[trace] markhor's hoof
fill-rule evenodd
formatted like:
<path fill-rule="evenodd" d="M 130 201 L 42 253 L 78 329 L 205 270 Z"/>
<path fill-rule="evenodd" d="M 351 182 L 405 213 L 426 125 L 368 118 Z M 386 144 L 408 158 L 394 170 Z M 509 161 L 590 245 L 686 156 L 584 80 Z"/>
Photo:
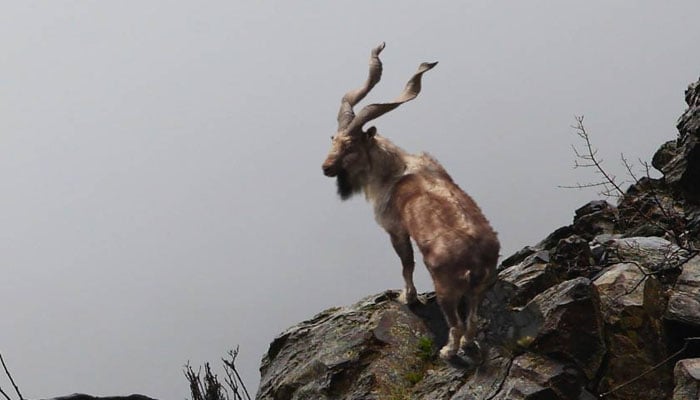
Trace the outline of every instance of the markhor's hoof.
<path fill-rule="evenodd" d="M 398 300 L 402 303 L 410 306 L 419 303 L 419 301 L 416 293 L 414 292 L 410 294 L 408 294 L 404 289 L 399 296 Z"/>
<path fill-rule="evenodd" d="M 449 361 L 455 357 L 457 353 L 457 349 L 452 349 L 447 346 L 445 346 L 440 350 L 439 355 L 440 358 L 446 361 Z"/>
<path fill-rule="evenodd" d="M 475 340 L 470 343 L 465 344 L 467 345 L 462 345 L 458 353 L 459 357 L 465 360 L 468 360 L 469 364 L 476 365 L 480 365 L 483 361 L 483 352 L 480 346 Z"/>
<path fill-rule="evenodd" d="M 445 355 L 441 351 L 440 357 L 444 362 L 453 367 L 458 368 L 462 368 L 467 369 L 476 367 L 480 364 L 475 363 L 471 358 L 467 357 L 463 357 L 460 352 L 456 352 L 451 355 L 448 355 L 452 352 L 445 352 Z"/>

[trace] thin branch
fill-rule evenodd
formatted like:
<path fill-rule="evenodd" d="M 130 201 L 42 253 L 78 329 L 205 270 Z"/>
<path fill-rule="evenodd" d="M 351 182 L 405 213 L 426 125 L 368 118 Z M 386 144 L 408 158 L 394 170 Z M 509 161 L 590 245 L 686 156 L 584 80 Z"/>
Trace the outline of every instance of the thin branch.
<path fill-rule="evenodd" d="M 239 347 L 237 346 L 235 350 L 230 350 L 229 352 L 230 360 L 223 360 L 225 366 L 232 371 L 235 375 L 236 379 L 240 385 L 244 392 L 247 399 L 250 400 L 251 398 L 243 381 L 237 370 L 235 365 L 235 361 L 238 355 Z"/>
<path fill-rule="evenodd" d="M 572 126 L 576 133 L 584 142 L 584 150 L 580 150 L 571 145 L 576 157 L 575 168 L 594 168 L 594 172 L 602 176 L 602 181 L 568 186 L 559 186 L 560 188 L 577 189 L 583 189 L 595 187 L 603 187 L 599 194 L 606 197 L 625 198 L 625 193 L 621 186 L 624 182 L 619 184 L 615 175 L 609 174 L 602 166 L 604 160 L 597 158 L 598 150 L 593 147 L 588 133 L 583 123 L 584 116 L 575 116 L 576 124 Z M 663 223 L 649 215 L 637 204 L 631 200 L 627 206 L 647 223 L 665 232 L 668 237 L 675 241 L 678 246 L 690 252 L 696 252 L 688 238 L 682 221 L 679 221 L 679 217 L 665 206 L 651 183 L 648 190 L 652 201 L 663 217 Z M 633 165 L 621 153 L 620 158 L 628 174 L 635 184 L 639 179 L 633 170 Z M 645 169 L 646 177 L 651 181 L 649 164 L 640 161 Z"/>
<path fill-rule="evenodd" d="M 700 337 L 690 337 L 684 339 L 685 342 L 682 348 L 676 352 L 666 358 L 646 371 L 632 379 L 629 380 L 617 386 L 610 390 L 599 395 L 599 399 L 605 397 L 628 385 L 633 383 L 650 373 L 654 371 L 666 363 L 684 352 L 687 348 L 690 341 L 700 340 Z"/>
<path fill-rule="evenodd" d="M 614 249 L 613 254 L 616 258 L 615 260 L 602 265 L 603 268 L 620 263 L 626 263 L 634 265 L 643 276 L 630 288 L 612 299 L 616 301 L 623 297 L 632 293 L 638 288 L 650 277 L 674 270 L 681 270 L 685 264 L 699 253 L 696 251 L 689 251 L 678 246 L 669 245 L 666 252 L 662 255 L 664 259 L 650 267 L 645 267 L 638 262 L 633 260 L 627 260 L 619 254 L 619 249 Z M 641 252 L 643 251 L 639 246 L 631 247 L 630 248 Z M 682 256 L 680 252 L 686 252 Z"/>
<path fill-rule="evenodd" d="M 5 398 L 7 400 L 11 400 L 9 396 L 1 389 L 3 388 L 0 388 L 0 394 L 2 394 Z"/>
<path fill-rule="evenodd" d="M 593 148 L 589 136 L 583 123 L 584 117 L 582 116 L 575 116 L 577 123 L 573 127 L 580 138 L 581 137 L 585 143 L 585 153 L 583 158 L 586 160 L 591 161 L 592 165 L 604 178 L 605 182 L 609 183 L 619 195 L 624 195 L 624 192 L 616 182 L 615 177 L 608 174 L 602 167 L 603 160 L 600 160 L 596 157 L 598 150 Z"/>
<path fill-rule="evenodd" d="M 14 389 L 18 396 L 20 400 L 24 400 L 24 399 L 20 391 L 8 369 L 2 356 L 2 354 L 0 354 L 0 362 L 1 362 L 5 372 L 10 381 L 14 388 Z"/>
<path fill-rule="evenodd" d="M 598 182 L 596 183 L 588 183 L 582 184 L 578 183 L 574 185 L 570 186 L 559 185 L 558 187 L 560 188 L 575 189 L 581 189 L 595 187 L 604 186 L 607 184 L 604 182 Z"/>
<path fill-rule="evenodd" d="M 196 374 L 188 362 L 185 367 L 184 373 L 189 382 L 192 396 L 192 400 L 231 400 L 251 400 L 250 395 L 235 365 L 235 362 L 239 352 L 239 348 L 237 346 L 236 349 L 228 351 L 229 359 L 222 359 L 225 375 L 222 385 L 217 376 L 212 371 L 209 363 L 204 363 L 204 376 L 201 375 L 202 370 L 201 366 Z"/>
<path fill-rule="evenodd" d="M 635 265 L 639 271 L 644 275 L 640 278 L 632 288 L 626 290 L 614 298 L 613 301 L 616 301 L 625 296 L 635 292 L 641 285 L 643 283 L 649 278 L 647 277 L 654 275 L 654 273 L 650 273 L 646 272 L 643 268 L 638 262 L 634 261 L 625 261 L 623 262 Z"/>

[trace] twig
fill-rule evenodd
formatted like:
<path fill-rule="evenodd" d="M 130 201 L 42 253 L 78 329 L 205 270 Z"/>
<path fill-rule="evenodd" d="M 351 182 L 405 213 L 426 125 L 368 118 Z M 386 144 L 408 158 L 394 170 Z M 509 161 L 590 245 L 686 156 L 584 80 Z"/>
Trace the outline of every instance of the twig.
<path fill-rule="evenodd" d="M 678 246 L 672 250 L 669 245 L 666 252 L 663 255 L 664 257 L 662 261 L 648 268 L 643 266 L 637 261 L 624 259 L 619 253 L 619 249 L 615 249 L 614 254 L 617 260 L 601 265 L 604 267 L 620 263 L 626 263 L 634 265 L 638 269 L 642 276 L 633 286 L 614 298 L 613 301 L 616 301 L 623 297 L 632 293 L 644 283 L 649 277 L 657 275 L 673 270 L 678 270 L 697 254 L 694 252 L 688 251 Z M 684 250 L 687 254 L 680 256 L 679 253 Z M 640 247 L 636 247 L 637 251 L 642 251 Z"/>
<path fill-rule="evenodd" d="M 576 125 L 572 126 L 576 131 L 577 135 L 583 139 L 585 143 L 585 153 L 581 153 L 574 149 L 576 156 L 581 159 L 586 161 L 586 164 L 575 163 L 577 167 L 594 167 L 599 174 L 603 176 L 604 179 L 601 183 L 606 189 L 605 193 L 611 195 L 614 190 L 620 196 L 624 195 L 624 192 L 616 182 L 615 177 L 608 174 L 606 170 L 602 166 L 603 160 L 598 158 L 597 157 L 598 150 L 593 148 L 593 147 L 588 134 L 583 123 L 584 117 L 582 116 L 575 116 Z M 607 186 L 608 184 L 612 186 L 612 189 Z"/>
<path fill-rule="evenodd" d="M 3 388 L 0 388 L 0 394 L 2 394 L 5 398 L 7 400 L 11 400 L 9 396 L 1 389 Z"/>
<path fill-rule="evenodd" d="M 635 382 L 643 377 L 648 374 L 654 371 L 672 359 L 683 353 L 687 348 L 690 341 L 700 340 L 700 337 L 690 337 L 684 339 L 685 342 L 682 348 L 673 354 L 669 356 L 660 362 L 641 374 L 632 379 L 625 382 L 617 386 L 610 390 L 599 395 L 599 399 L 605 397 L 630 384 Z"/>
<path fill-rule="evenodd" d="M 1 362 L 5 372 L 14 388 L 20 400 L 24 400 L 24 399 L 18 387 L 15 383 L 13 378 L 8 369 L 1 354 L 0 355 L 0 362 Z M 6 398 L 8 396 L 3 392 Z"/>
<path fill-rule="evenodd" d="M 222 385 L 217 376 L 212 371 L 209 363 L 204 364 L 204 375 L 202 378 L 202 369 L 201 366 L 196 374 L 188 362 L 185 366 L 184 373 L 189 382 L 192 396 L 192 400 L 231 400 L 251 400 L 250 395 L 237 370 L 235 363 L 239 350 L 237 346 L 236 349 L 228 352 L 230 359 L 222 359 L 226 376 L 223 378 L 223 382 L 226 386 Z"/>
<path fill-rule="evenodd" d="M 235 366 L 235 361 L 238 355 L 239 347 L 237 346 L 235 350 L 230 350 L 228 355 L 232 358 L 230 361 L 222 359 L 226 367 L 232 371 L 235 375 L 236 379 L 240 385 L 244 392 L 247 399 L 250 400 L 251 398 L 244 383 Z"/>
<path fill-rule="evenodd" d="M 576 124 L 572 126 L 578 136 L 584 141 L 585 147 L 583 151 L 579 151 L 576 147 L 572 145 L 573 150 L 576 157 L 575 168 L 594 168 L 596 173 L 603 177 L 601 181 L 570 186 L 559 186 L 560 188 L 581 189 L 596 187 L 604 188 L 599 194 L 608 197 L 616 197 L 624 200 L 625 193 L 617 181 L 615 176 L 610 174 L 602 167 L 603 161 L 597 157 L 598 150 L 593 147 L 588 133 L 583 123 L 584 116 L 575 116 Z M 688 242 L 687 233 L 679 223 L 679 217 L 665 206 L 662 202 L 651 182 L 649 187 L 649 194 L 653 203 L 659 210 L 668 227 L 646 213 L 639 205 L 631 200 L 627 206 L 647 223 L 665 232 L 680 247 L 690 252 L 696 252 L 692 244 Z M 621 160 L 628 174 L 635 183 L 640 181 L 634 172 L 631 164 L 621 153 Z M 646 177 L 651 181 L 650 168 L 648 162 L 641 162 L 645 169 Z"/>

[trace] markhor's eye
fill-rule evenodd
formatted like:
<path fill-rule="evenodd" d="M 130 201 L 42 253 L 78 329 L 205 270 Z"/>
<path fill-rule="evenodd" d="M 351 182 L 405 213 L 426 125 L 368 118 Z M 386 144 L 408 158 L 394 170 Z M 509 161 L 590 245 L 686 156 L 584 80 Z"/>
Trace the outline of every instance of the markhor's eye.
<path fill-rule="evenodd" d="M 332 142 L 334 140 L 334 136 L 331 135 L 330 138 Z"/>

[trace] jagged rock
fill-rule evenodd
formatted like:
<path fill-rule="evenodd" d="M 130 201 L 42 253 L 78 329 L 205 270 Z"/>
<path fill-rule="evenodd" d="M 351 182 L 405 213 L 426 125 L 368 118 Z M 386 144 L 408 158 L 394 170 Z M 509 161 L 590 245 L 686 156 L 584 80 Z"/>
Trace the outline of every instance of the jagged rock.
<path fill-rule="evenodd" d="M 507 400 L 570 399 L 578 399 L 582 391 L 582 376 L 575 367 L 551 359 L 547 357 L 531 353 L 525 353 L 515 358 L 512 362 L 508 375 L 503 383 L 502 388 L 493 398 L 493 400 Z"/>
<path fill-rule="evenodd" d="M 633 260 L 645 268 L 651 271 L 657 271 L 660 269 L 676 265 L 687 256 L 687 252 L 676 245 L 665 239 L 660 237 L 626 237 L 611 239 L 605 242 L 607 254 L 606 257 L 608 262 L 624 262 Z"/>
<path fill-rule="evenodd" d="M 407 385 L 407 374 L 422 372 L 413 370 L 415 366 L 421 364 L 419 342 L 423 337 L 429 338 L 432 334 L 422 319 L 415 315 L 404 305 L 396 301 L 399 292 L 388 292 L 381 295 L 368 298 L 350 307 L 326 310 L 313 318 L 289 329 L 274 340 L 262 363 L 261 371 L 262 377 L 257 399 L 368 399 L 388 397 L 392 391 Z M 434 306 L 432 312 L 439 314 L 439 310 Z"/>
<path fill-rule="evenodd" d="M 672 187 L 680 191 L 687 199 L 696 203 L 700 202 L 700 185 L 697 184 L 700 182 L 700 140 L 694 136 L 687 136 L 679 150 L 678 155 L 670 160 L 662 170 L 666 182 Z"/>
<path fill-rule="evenodd" d="M 612 266 L 594 281 L 600 295 L 602 313 L 606 328 L 606 342 L 608 353 L 600 375 L 599 392 L 605 392 L 616 386 L 641 375 L 667 357 L 662 317 L 666 304 L 666 298 L 663 293 L 661 285 L 654 277 L 646 276 L 639 265 L 627 263 L 620 263 Z M 653 400 L 667 398 L 672 390 L 672 373 L 670 365 L 661 365 L 655 374 L 649 374 L 614 392 L 607 399 L 624 399 Z"/>
<path fill-rule="evenodd" d="M 662 144 L 653 156 L 651 164 L 655 168 L 661 173 L 671 160 L 678 155 L 677 140 L 672 140 Z"/>
<path fill-rule="evenodd" d="M 677 124 L 677 128 L 679 132 L 680 139 L 685 139 L 688 135 L 695 136 L 700 136 L 700 80 L 696 81 L 696 82 L 689 84 L 685 92 L 685 100 L 688 107 L 680 117 Z"/>
<path fill-rule="evenodd" d="M 677 142 L 677 154 L 662 167 L 665 181 L 672 187 L 681 193 L 689 200 L 696 203 L 700 202 L 700 166 L 700 81 L 690 84 L 686 91 L 685 98 L 688 108 L 681 116 L 677 124 L 679 135 Z"/>
<path fill-rule="evenodd" d="M 513 295 L 510 299 L 510 305 L 515 307 L 524 305 L 539 293 L 560 282 L 555 274 L 551 265 L 546 263 L 531 263 L 524 262 L 505 269 L 499 273 L 499 279 L 504 282 L 511 283 L 514 287 L 514 291 Z"/>
<path fill-rule="evenodd" d="M 679 400 L 700 399 L 700 358 L 695 358 L 691 359 L 684 359 L 676 363 L 674 370 L 675 387 L 673 393 L 672 400 Z"/>
<path fill-rule="evenodd" d="M 525 247 L 503 260 L 500 265 L 500 270 L 520 263 L 524 260 L 529 256 L 537 252 L 537 249 L 530 246 L 525 246 Z"/>
<path fill-rule="evenodd" d="M 700 255 L 697 255 L 689 260 L 683 265 L 682 270 L 671 293 L 665 316 L 667 319 L 677 321 L 698 327 L 700 327 Z"/>
<path fill-rule="evenodd" d="M 590 202 L 576 210 L 574 219 L 573 228 L 577 234 L 590 241 L 594 236 L 606 233 L 613 233 L 617 222 L 617 211 L 615 207 L 603 200 L 599 200 Z"/>
<path fill-rule="evenodd" d="M 446 339 L 446 327 L 434 295 L 421 295 L 423 303 L 410 308 L 396 301 L 399 292 L 389 292 L 367 298 L 352 306 L 328 310 L 287 330 L 273 341 L 261 367 L 262 379 L 256 399 L 431 399 L 484 399 L 498 395 L 505 399 L 501 391 L 511 370 L 509 390 L 517 390 L 512 386 L 520 379 L 529 379 L 535 384 L 561 393 L 580 390 L 583 384 L 594 375 L 603 353 L 600 313 L 596 309 L 597 295 L 589 280 L 580 278 L 560 284 L 537 296 L 521 310 L 508 308 L 508 300 L 513 293 L 509 284 L 500 280 L 488 294 L 482 305 L 482 314 L 488 318 L 488 324 L 480 328 L 480 341 L 485 353 L 482 364 L 451 365 L 438 360 L 433 350 L 425 352 L 424 343 L 433 341 L 433 349 L 439 348 Z M 523 347 L 529 347 L 529 355 L 517 355 Z"/>
<path fill-rule="evenodd" d="M 700 248 L 700 207 L 696 207 L 687 211 L 685 216 L 686 218 L 686 236 L 691 244 L 696 248 Z"/>
<path fill-rule="evenodd" d="M 644 177 L 629 187 L 624 196 L 619 200 L 618 209 L 619 222 L 617 228 L 620 232 L 624 232 L 626 236 L 649 236 L 670 237 L 674 236 L 674 230 L 681 230 L 684 223 L 685 206 L 679 202 L 677 198 L 673 196 L 672 190 L 663 179 L 655 179 Z"/>
<path fill-rule="evenodd" d="M 491 398 L 498 394 L 508 373 L 508 367 L 511 362 L 511 358 L 491 349 L 485 363 L 474 371 L 464 383 L 460 385 L 458 390 L 444 399 L 457 400 L 478 400 Z M 425 400 L 434 399 L 431 397 L 424 397 Z"/>
<path fill-rule="evenodd" d="M 559 284 L 541 293 L 528 303 L 523 312 L 540 317 L 534 330 L 529 348 L 539 353 L 572 362 L 581 369 L 590 380 L 594 377 L 602 361 L 605 351 L 605 345 L 603 337 L 603 323 L 600 311 L 600 300 L 597 292 L 589 279 L 579 277 Z"/>
<path fill-rule="evenodd" d="M 576 233 L 572 226 L 564 226 L 557 229 L 549 235 L 543 240 L 535 246 L 538 249 L 545 250 L 549 250 L 553 248 L 558 245 L 559 241 L 568 237 Z"/>
<path fill-rule="evenodd" d="M 593 262 L 593 255 L 589 245 L 589 241 L 577 235 L 572 235 L 564 239 L 561 239 L 552 253 L 552 261 L 556 266 L 555 270 L 561 281 L 581 276 L 591 278 L 600 271 L 600 267 Z"/>

